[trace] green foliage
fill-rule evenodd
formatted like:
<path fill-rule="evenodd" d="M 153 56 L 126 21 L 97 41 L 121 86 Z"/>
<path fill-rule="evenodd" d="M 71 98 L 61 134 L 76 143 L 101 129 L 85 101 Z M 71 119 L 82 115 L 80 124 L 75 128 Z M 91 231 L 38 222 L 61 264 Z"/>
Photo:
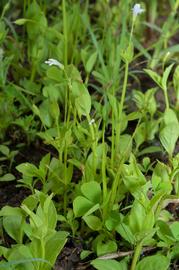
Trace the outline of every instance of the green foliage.
<path fill-rule="evenodd" d="M 93 260 L 91 264 L 96 268 L 94 269 L 101 270 L 103 269 L 106 270 L 114 269 L 119 270 L 127 270 L 127 262 L 124 261 L 118 262 L 114 260 L 105 260 L 95 259 L 97 260 Z"/>
<path fill-rule="evenodd" d="M 179 70 L 177 59 L 179 47 L 174 41 L 178 28 L 177 14 L 179 6 L 179 1 L 161 1 L 160 6 L 156 0 L 142 2 L 142 7 L 131 0 L 111 1 L 52 1 L 46 0 L 20 1 L 0 1 L 0 121 L 0 181 L 3 187 L 7 182 L 17 180 L 17 188 L 28 188 L 31 195 L 25 198 L 20 207 L 4 206 L 0 211 L 2 230 L 0 252 L 1 259 L 0 268 L 19 270 L 45 270 L 52 269 L 56 259 L 66 243 L 69 231 L 75 239 L 83 239 L 82 261 L 93 254 L 92 266 L 96 269 L 139 269 L 168 269 L 171 263 L 178 259 L 179 223 L 176 219 L 176 211 L 170 213 L 168 205 L 178 205 L 179 187 L 179 159 L 178 150 L 179 128 Z M 32 147 L 37 142 L 37 162 L 28 161 L 31 151 L 24 156 L 22 145 Z M 16 137 L 16 129 L 12 135 L 12 125 L 21 129 L 25 139 L 19 134 L 20 144 Z M 6 234 L 14 241 L 12 245 L 6 242 Z M 54 194 L 56 203 L 51 200 Z M 154 89 L 152 81 L 157 85 Z"/>
<path fill-rule="evenodd" d="M 61 251 L 67 240 L 68 233 L 63 231 L 56 231 L 57 219 L 57 213 L 54 205 L 52 201 L 52 195 L 48 196 L 41 192 L 36 191 L 36 193 L 27 197 L 19 208 L 15 208 L 7 206 L 1 209 L 0 214 L 3 218 L 3 227 L 9 236 L 15 240 L 17 244 L 12 246 L 8 251 L 2 249 L 1 253 L 8 262 L 5 266 L 11 265 L 13 269 L 34 269 L 51 269 L 60 251 Z M 23 243 L 23 239 L 25 235 L 28 240 L 24 245 Z M 27 217 L 30 220 L 27 223 Z"/>
<path fill-rule="evenodd" d="M 170 262 L 170 260 L 164 256 L 159 254 L 156 255 L 150 256 L 149 256 L 141 260 L 137 265 L 136 269 L 139 270 L 145 269 L 149 270 L 156 269 L 156 270 L 160 268 L 163 269 L 168 269 Z"/>

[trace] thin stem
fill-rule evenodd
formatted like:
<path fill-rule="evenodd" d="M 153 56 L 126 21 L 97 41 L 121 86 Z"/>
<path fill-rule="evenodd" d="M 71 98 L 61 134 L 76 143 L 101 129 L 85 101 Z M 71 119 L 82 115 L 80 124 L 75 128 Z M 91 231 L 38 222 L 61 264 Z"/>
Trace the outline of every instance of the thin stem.
<path fill-rule="evenodd" d="M 31 74 L 30 81 L 33 82 L 36 74 L 36 63 L 33 63 L 32 66 Z"/>
<path fill-rule="evenodd" d="M 93 124 L 90 124 L 90 122 L 91 120 L 89 115 L 87 115 L 87 119 L 89 124 L 91 136 L 92 138 L 92 144 L 93 160 L 93 168 L 94 178 L 96 175 L 96 145 L 97 147 L 96 142 L 96 138 L 93 126 Z"/>
<path fill-rule="evenodd" d="M 112 137 L 111 152 L 111 165 L 112 169 L 114 165 L 114 157 L 115 143 L 115 121 L 114 116 L 114 112 L 112 109 Z"/>
<path fill-rule="evenodd" d="M 115 144 L 115 114 L 112 106 L 112 134 L 111 149 L 111 165 L 112 169 L 114 165 L 114 160 Z M 115 98 L 115 89 L 113 85 L 112 92 L 112 93 Z"/>
<path fill-rule="evenodd" d="M 117 152 L 119 149 L 119 143 L 121 131 L 121 126 L 122 118 L 121 120 L 124 104 L 126 93 L 128 77 L 128 69 L 129 65 L 127 61 L 125 64 L 125 70 L 123 86 L 122 92 L 120 105 L 119 109 L 118 122 L 119 122 L 116 127 L 116 137 L 115 148 Z"/>
<path fill-rule="evenodd" d="M 134 255 L 132 261 L 131 267 L 130 270 L 135 270 L 136 269 L 136 265 L 140 256 L 140 255 L 142 248 L 142 242 L 138 243 L 135 249 Z"/>
<path fill-rule="evenodd" d="M 135 22 L 135 18 L 133 16 L 132 20 L 132 24 L 131 28 L 130 37 L 129 43 L 131 43 L 133 33 L 134 29 Z"/>
<path fill-rule="evenodd" d="M 102 169 L 101 167 L 102 174 L 103 190 L 103 201 L 105 204 L 105 201 L 107 197 L 107 187 L 106 172 L 106 148 L 104 135 L 105 133 L 105 123 L 103 123 L 103 130 L 102 141 L 103 149 L 102 164 Z"/>
<path fill-rule="evenodd" d="M 167 91 L 167 89 L 165 89 L 164 92 L 165 101 L 166 109 L 167 111 L 169 108 L 169 101 Z"/>
<path fill-rule="evenodd" d="M 42 257 L 40 258 L 45 259 L 45 245 L 43 237 L 40 241 L 41 247 L 41 255 Z M 40 261 L 39 266 L 40 269 L 43 268 L 43 264 L 45 263 L 41 262 Z"/>
<path fill-rule="evenodd" d="M 109 211 L 111 211 L 116 199 L 116 196 L 119 184 L 121 183 L 121 179 L 120 178 L 122 166 L 123 162 L 120 162 L 118 169 L 116 173 L 114 181 L 112 187 L 111 196 L 109 206 Z"/>
<path fill-rule="evenodd" d="M 68 63 L 68 38 L 67 27 L 67 23 L 66 8 L 66 4 L 65 2 L 67 1 L 63 0 L 62 4 L 63 14 L 63 27 L 64 43 L 64 61 L 65 67 Z"/>
<path fill-rule="evenodd" d="M 128 75 L 128 71 L 129 65 L 127 61 L 126 60 L 125 67 L 125 72 L 123 86 L 121 99 L 119 111 L 119 117 L 120 121 L 122 120 L 120 119 L 122 114 L 124 103 L 126 92 L 127 87 Z"/>
<path fill-rule="evenodd" d="M 66 72 L 64 68 L 64 74 L 67 81 L 68 82 L 68 86 L 66 87 L 65 88 L 65 110 L 64 117 L 64 121 L 67 123 L 69 116 L 68 117 L 69 113 L 69 106 L 68 106 L 70 103 L 70 91 L 72 87 L 70 78 L 69 78 L 67 73 Z"/>
<path fill-rule="evenodd" d="M 133 133 L 129 143 L 126 149 L 125 148 L 125 152 L 122 153 L 122 158 L 121 158 L 118 166 L 118 170 L 117 171 L 113 182 L 111 194 L 110 199 L 109 208 L 108 206 L 108 211 L 111 211 L 116 199 L 116 196 L 119 185 L 121 182 L 120 175 L 121 177 L 122 166 L 124 162 L 130 146 L 132 142 L 137 131 L 138 127 L 139 126 L 141 122 L 141 117 L 138 122 L 134 132 Z"/>

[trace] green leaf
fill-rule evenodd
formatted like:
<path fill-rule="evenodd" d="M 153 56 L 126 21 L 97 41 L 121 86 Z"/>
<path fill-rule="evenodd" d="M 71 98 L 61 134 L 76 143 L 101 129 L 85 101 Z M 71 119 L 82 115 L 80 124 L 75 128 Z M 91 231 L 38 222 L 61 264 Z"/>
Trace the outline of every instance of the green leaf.
<path fill-rule="evenodd" d="M 97 249 L 97 256 L 101 256 L 107 254 L 112 253 L 117 251 L 117 247 L 118 247 L 116 242 L 111 240 L 109 240 L 105 242 L 104 241 L 103 239 L 101 242 L 100 240 L 97 244 L 96 251 Z"/>
<path fill-rule="evenodd" d="M 80 259 L 83 260 L 89 256 L 89 255 L 93 253 L 92 251 L 88 250 L 83 250 L 80 254 Z"/>
<path fill-rule="evenodd" d="M 175 222 L 173 222 L 170 226 L 171 231 L 176 240 L 179 241 L 179 222 L 177 221 Z"/>
<path fill-rule="evenodd" d="M 81 75 L 78 69 L 73 65 L 71 64 L 67 66 L 66 69 L 67 74 L 68 78 L 69 78 L 72 80 L 72 84 L 74 81 L 79 82 L 81 83 L 82 82 Z"/>
<path fill-rule="evenodd" d="M 161 123 L 162 128 L 159 135 L 161 143 L 169 155 L 172 156 L 175 146 L 179 136 L 179 123 L 176 114 L 172 109 L 169 109 L 165 111 L 162 124 Z M 163 127 L 162 125 L 163 123 Z"/>
<path fill-rule="evenodd" d="M 169 109 L 167 110 L 166 110 L 163 116 L 163 120 L 166 126 L 167 125 L 171 123 L 175 123 L 178 127 L 178 125 L 179 124 L 177 116 L 174 110 L 170 109 Z"/>
<path fill-rule="evenodd" d="M 47 173 L 50 162 L 50 153 L 47 154 L 42 158 L 40 162 L 39 169 L 41 173 L 43 178 L 45 178 L 45 177 Z"/>
<path fill-rule="evenodd" d="M 43 214 L 42 219 L 44 215 L 45 219 L 46 219 L 46 225 L 48 225 L 48 228 L 54 230 L 55 230 L 56 225 L 57 221 L 57 214 L 55 206 L 53 202 L 52 201 L 52 195 L 50 196 L 48 196 L 45 201 L 43 207 Z M 38 212 L 37 213 L 38 215 Z"/>
<path fill-rule="evenodd" d="M 75 105 L 80 118 L 83 114 L 85 116 L 89 115 L 91 108 L 91 98 L 89 93 L 87 89 L 84 84 L 80 81 L 72 81 L 72 85 L 71 92 L 72 92 L 71 97 L 72 104 Z"/>
<path fill-rule="evenodd" d="M 112 108 L 115 118 L 117 118 L 118 114 L 117 104 L 117 100 L 115 96 L 109 93 L 108 92 L 108 96 L 109 102 Z"/>
<path fill-rule="evenodd" d="M 145 141 L 147 136 L 146 135 L 146 125 L 143 121 L 137 128 L 137 132 L 135 134 L 134 138 L 137 148 Z"/>
<path fill-rule="evenodd" d="M 38 176 L 39 173 L 38 170 L 35 165 L 34 165 L 30 163 L 26 162 L 27 163 L 23 163 L 17 166 L 16 165 L 16 169 L 20 172 L 25 176 L 29 177 L 33 177 Z"/>
<path fill-rule="evenodd" d="M 43 222 L 41 218 L 30 210 L 27 206 L 22 204 L 21 207 L 24 211 L 26 214 L 30 216 L 30 222 L 32 227 L 36 229 L 41 227 L 43 224 Z"/>
<path fill-rule="evenodd" d="M 8 157 L 10 152 L 9 148 L 5 145 L 0 145 L 0 152 L 4 155 Z"/>
<path fill-rule="evenodd" d="M 15 268 L 11 268 L 14 267 L 12 266 L 19 265 L 19 267 L 15 269 L 21 270 L 35 270 L 34 266 L 32 265 L 35 264 L 36 263 L 37 265 L 38 262 L 45 263 L 50 267 L 52 268 L 52 266 L 47 260 L 40 258 L 29 258 L 27 259 L 11 260 L 7 262 L 4 261 L 0 262 L 0 266 L 2 269 L 3 270 L 3 269 L 10 270 L 14 269 Z M 31 264 L 32 262 L 33 264 Z"/>
<path fill-rule="evenodd" d="M 164 191 L 164 194 L 170 194 L 170 193 L 172 190 L 172 185 L 169 174 L 167 165 L 158 161 L 158 162 L 155 167 L 153 171 L 152 178 L 152 185 L 153 189 L 155 192 L 155 194 L 157 190 L 158 191 L 163 193 Z"/>
<path fill-rule="evenodd" d="M 106 228 L 110 231 L 114 230 L 120 223 L 121 225 L 122 215 L 115 211 L 114 211 L 110 213 L 110 216 L 106 219 L 105 224 Z"/>
<path fill-rule="evenodd" d="M 54 81 L 62 83 L 63 81 L 64 80 L 62 74 L 63 76 L 63 71 L 58 68 L 54 66 L 50 67 L 49 67 L 47 71 L 47 77 L 50 79 L 54 80 Z"/>
<path fill-rule="evenodd" d="M 155 72 L 151 70 L 147 69 L 144 69 L 144 70 L 156 83 L 161 89 L 162 87 L 162 80 L 161 76 L 160 76 Z"/>
<path fill-rule="evenodd" d="M 86 64 L 85 65 L 86 72 L 89 73 L 91 72 L 96 61 L 98 53 L 96 51 L 92 54 L 91 54 Z"/>
<path fill-rule="evenodd" d="M 33 1 L 32 3 L 28 5 L 28 8 L 26 13 L 26 17 L 27 19 L 35 21 L 32 23 L 28 22 L 27 25 L 27 30 L 28 38 L 33 42 L 37 40 L 37 38 L 43 34 L 45 35 L 47 30 L 47 20 L 45 14 L 42 10 L 40 6 L 40 5 L 37 4 L 37 1 Z"/>
<path fill-rule="evenodd" d="M 22 244 L 18 245 L 11 246 L 10 252 L 9 250 L 8 255 L 6 258 L 8 261 L 7 263 L 6 261 L 6 266 L 7 266 L 11 267 L 9 269 L 27 270 L 35 270 L 35 268 L 33 265 L 33 260 L 35 264 L 35 261 L 39 259 L 36 258 L 33 258 L 33 256 L 31 252 L 29 247 Z M 1 264 L 1 266 L 0 269 L 2 266 Z M 16 266 L 17 265 L 19 266 Z"/>
<path fill-rule="evenodd" d="M 130 42 L 126 49 L 124 49 L 121 53 L 121 57 L 123 61 L 128 63 L 132 62 L 134 55 L 134 47 L 132 43 L 133 42 Z"/>
<path fill-rule="evenodd" d="M 163 74 L 162 80 L 161 84 L 162 82 L 162 87 L 164 91 L 167 91 L 167 81 L 172 68 L 174 64 L 173 62 L 171 65 L 166 68 Z"/>
<path fill-rule="evenodd" d="M 175 148 L 175 145 L 178 139 L 179 135 L 179 126 L 175 126 L 177 125 L 174 123 L 170 123 L 161 130 L 159 135 L 160 141 L 162 145 L 165 149 L 169 155 L 170 156 L 172 156 L 173 152 Z"/>
<path fill-rule="evenodd" d="M 75 216 L 75 217 L 79 217 L 84 215 L 92 206 L 93 208 L 93 203 L 89 200 L 86 198 L 82 196 L 78 196 L 73 202 L 73 208 Z"/>
<path fill-rule="evenodd" d="M 157 270 L 161 269 L 162 270 L 167 270 L 169 266 L 170 262 L 170 261 L 167 257 L 163 255 L 158 254 L 156 255 L 146 257 L 140 261 L 137 265 L 136 270 Z"/>
<path fill-rule="evenodd" d="M 124 134 L 120 136 L 119 145 L 120 152 L 122 156 L 126 155 L 126 159 L 130 154 L 132 149 L 132 139 L 131 135 L 127 134 Z"/>
<path fill-rule="evenodd" d="M 22 18 L 18 19 L 14 21 L 15 24 L 20 26 L 26 24 L 28 22 L 35 22 L 33 20 Z"/>
<path fill-rule="evenodd" d="M 0 177 L 0 182 L 4 182 L 13 181 L 16 179 L 14 175 L 10 173 L 8 173 Z"/>
<path fill-rule="evenodd" d="M 130 160 L 130 164 L 128 165 L 124 164 L 123 167 L 123 181 L 128 190 L 129 190 L 134 196 L 136 191 L 137 193 L 141 188 L 143 186 L 146 184 L 146 180 L 139 167 L 136 160 L 135 156 L 132 154 L 131 153 Z"/>
<path fill-rule="evenodd" d="M 155 220 L 154 219 L 154 213 L 151 209 L 150 211 L 148 210 L 147 212 L 147 200 L 142 202 L 142 203 L 137 200 L 135 200 L 132 206 L 132 208 L 129 215 L 128 216 L 128 224 L 133 234 L 141 233 L 141 232 L 150 230 L 153 228 Z"/>
<path fill-rule="evenodd" d="M 150 146 L 145 148 L 142 150 L 138 152 L 140 153 L 137 153 L 137 155 L 138 157 L 146 154 L 160 152 L 162 151 L 162 148 L 158 146 Z"/>
<path fill-rule="evenodd" d="M 83 218 L 84 220 L 90 229 L 91 228 L 92 230 L 99 231 L 102 227 L 102 223 L 100 219 L 96 216 L 92 215 L 88 215 L 90 216 L 84 216 Z"/>
<path fill-rule="evenodd" d="M 63 231 L 57 231 L 59 232 L 55 232 L 51 237 L 49 237 L 47 242 L 45 246 L 45 259 L 49 261 L 53 266 L 55 262 L 57 257 L 60 253 L 64 246 L 67 241 L 67 239 L 68 233 Z"/>
<path fill-rule="evenodd" d="M 132 244 L 134 244 L 136 241 L 135 237 L 131 230 L 129 226 L 124 223 L 122 223 L 116 227 L 116 231 L 127 241 Z"/>
<path fill-rule="evenodd" d="M 3 218 L 3 226 L 8 235 L 12 238 L 18 243 L 22 243 L 23 233 L 22 220 L 22 216 L 7 216 Z"/>
<path fill-rule="evenodd" d="M 179 65 L 178 65 L 175 70 L 173 77 L 173 82 L 174 88 L 176 95 L 177 101 L 179 104 Z"/>
<path fill-rule="evenodd" d="M 22 216 L 23 214 L 22 215 L 22 210 L 18 207 L 4 206 L 0 211 L 0 216 Z"/>
<path fill-rule="evenodd" d="M 175 239 L 173 234 L 168 224 L 165 222 L 161 220 L 160 219 L 157 223 L 158 227 L 157 234 L 161 240 L 162 240 L 170 246 L 171 245 L 175 242 Z"/>
<path fill-rule="evenodd" d="M 84 216 L 86 216 L 90 215 L 100 208 L 100 206 L 98 202 L 97 204 L 96 204 L 87 211 Z"/>
<path fill-rule="evenodd" d="M 31 211 L 35 209 L 38 203 L 38 196 L 37 198 L 36 194 L 32 194 L 34 195 L 31 195 L 27 197 L 23 200 L 22 204 L 25 204 Z"/>
<path fill-rule="evenodd" d="M 127 270 L 127 265 L 126 263 L 126 267 L 119 262 L 115 260 L 109 260 L 111 259 L 107 260 L 101 259 L 96 259 L 91 262 L 91 263 L 95 269 L 100 270 Z"/>
<path fill-rule="evenodd" d="M 101 188 L 99 183 L 95 181 L 91 181 L 91 182 L 84 183 L 81 187 L 81 191 L 84 196 L 92 202 L 94 203 L 98 203 L 100 202 L 101 192 Z"/>
<path fill-rule="evenodd" d="M 78 113 L 81 118 L 82 115 L 86 116 L 90 114 L 91 106 L 91 99 L 90 95 L 84 93 L 84 95 L 83 93 L 80 97 L 76 98 L 75 103 L 76 108 Z"/>

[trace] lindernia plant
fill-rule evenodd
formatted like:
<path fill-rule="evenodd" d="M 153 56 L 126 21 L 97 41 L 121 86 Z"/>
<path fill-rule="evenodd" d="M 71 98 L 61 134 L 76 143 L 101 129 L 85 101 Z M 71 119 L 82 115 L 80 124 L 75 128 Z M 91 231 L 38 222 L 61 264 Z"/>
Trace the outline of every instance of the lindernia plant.
<path fill-rule="evenodd" d="M 139 3 L 130 0 L 112 1 L 51 1 L 43 0 L 23 1 L 13 0 L 4 5 L 5 1 L 0 1 L 0 59 L 0 139 L 0 192 L 1 196 L 0 225 L 0 269 L 17 270 L 45 270 L 70 268 L 76 269 L 123 270 L 156 270 L 160 269 L 165 270 L 178 268 L 179 254 L 179 226 L 178 215 L 179 193 L 179 155 L 178 150 L 179 128 L 179 69 L 177 58 L 179 51 L 176 38 L 178 29 L 177 13 L 179 6 L 179 1 L 143 1 Z"/>

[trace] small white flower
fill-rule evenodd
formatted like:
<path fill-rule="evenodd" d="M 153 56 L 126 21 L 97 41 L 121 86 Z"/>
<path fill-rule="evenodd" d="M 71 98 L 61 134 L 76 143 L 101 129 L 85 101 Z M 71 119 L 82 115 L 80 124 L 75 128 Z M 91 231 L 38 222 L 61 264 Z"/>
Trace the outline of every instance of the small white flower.
<path fill-rule="evenodd" d="M 136 18 L 138 14 L 140 14 L 144 12 L 145 10 L 141 8 L 141 5 L 139 4 L 135 4 L 133 8 L 132 9 L 133 13 L 133 17 Z"/>
<path fill-rule="evenodd" d="M 50 60 L 49 58 L 46 62 L 45 60 L 45 64 L 48 64 L 50 66 L 54 65 L 59 67 L 60 69 L 64 69 L 64 65 L 59 62 L 58 60 L 50 58 Z"/>
<path fill-rule="evenodd" d="M 89 125 L 93 125 L 91 124 L 95 123 L 95 119 L 91 119 L 89 122 Z"/>

